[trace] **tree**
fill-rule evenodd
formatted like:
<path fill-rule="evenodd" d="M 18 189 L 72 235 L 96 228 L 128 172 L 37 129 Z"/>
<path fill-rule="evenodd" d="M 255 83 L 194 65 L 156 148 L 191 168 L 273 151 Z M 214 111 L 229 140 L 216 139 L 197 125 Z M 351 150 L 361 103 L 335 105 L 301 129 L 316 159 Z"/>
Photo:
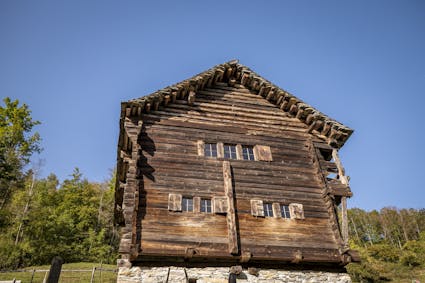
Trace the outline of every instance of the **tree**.
<path fill-rule="evenodd" d="M 7 97 L 3 101 L 6 106 L 0 106 L 0 211 L 10 198 L 12 190 L 16 183 L 21 180 L 23 173 L 23 169 L 28 163 L 32 154 L 41 151 L 40 142 L 40 135 L 36 132 L 31 134 L 33 127 L 39 124 L 39 121 L 34 121 L 31 116 L 31 112 L 26 104 L 19 106 L 19 100 L 13 101 Z"/>

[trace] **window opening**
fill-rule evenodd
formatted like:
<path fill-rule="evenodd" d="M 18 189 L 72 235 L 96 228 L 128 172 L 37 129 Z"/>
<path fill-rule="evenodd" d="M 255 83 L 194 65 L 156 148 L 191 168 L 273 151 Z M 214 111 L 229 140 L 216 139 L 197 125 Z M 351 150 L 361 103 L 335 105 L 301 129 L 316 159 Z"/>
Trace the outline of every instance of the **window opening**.
<path fill-rule="evenodd" d="M 319 150 L 324 159 L 324 160 L 329 161 L 331 161 L 333 157 L 332 156 L 332 151 L 331 149 L 319 148 Z"/>
<path fill-rule="evenodd" d="M 287 205 L 281 205 L 281 214 L 282 218 L 286 218 L 290 219 L 291 218 L 290 215 L 289 206 Z"/>
<path fill-rule="evenodd" d="M 246 160 L 254 160 L 254 154 L 253 147 L 251 146 L 242 146 L 242 151 L 243 159 Z"/>
<path fill-rule="evenodd" d="M 263 204 L 264 210 L 264 216 L 267 217 L 273 217 L 273 213 L 272 204 L 270 203 L 265 203 Z"/>
<path fill-rule="evenodd" d="M 237 159 L 236 148 L 236 146 L 234 145 L 225 144 L 224 147 L 224 158 L 233 159 Z"/>
<path fill-rule="evenodd" d="M 200 211 L 203 212 L 208 213 L 212 213 L 212 204 L 211 199 L 201 199 Z"/>
<path fill-rule="evenodd" d="M 183 197 L 182 200 L 182 211 L 187 212 L 192 212 L 193 210 L 193 198 L 191 197 Z"/>
<path fill-rule="evenodd" d="M 206 143 L 204 146 L 204 155 L 207 157 L 217 157 L 217 144 L 211 143 Z"/>
<path fill-rule="evenodd" d="M 325 177 L 329 180 L 337 180 L 338 178 L 338 174 L 337 174 L 333 172 L 328 172 L 327 176 Z"/>

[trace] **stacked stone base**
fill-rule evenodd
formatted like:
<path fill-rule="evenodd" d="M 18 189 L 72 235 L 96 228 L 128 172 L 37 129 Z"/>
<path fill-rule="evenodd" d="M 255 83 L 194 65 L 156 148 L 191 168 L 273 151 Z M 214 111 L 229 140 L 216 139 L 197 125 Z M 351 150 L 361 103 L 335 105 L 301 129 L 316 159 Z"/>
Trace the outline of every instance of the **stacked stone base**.
<path fill-rule="evenodd" d="M 227 283 L 229 276 L 229 267 L 223 267 L 188 268 L 178 267 L 139 267 L 120 267 L 119 270 L 117 282 L 122 283 L 178 283 L 196 282 L 197 283 Z M 320 283 L 324 282 L 347 283 L 351 283 L 352 281 L 347 273 L 340 273 L 305 270 L 262 269 L 256 270 L 256 272 L 249 271 L 244 269 L 237 277 L 237 282 L 252 283 L 276 283 L 280 282 L 303 283 Z"/>

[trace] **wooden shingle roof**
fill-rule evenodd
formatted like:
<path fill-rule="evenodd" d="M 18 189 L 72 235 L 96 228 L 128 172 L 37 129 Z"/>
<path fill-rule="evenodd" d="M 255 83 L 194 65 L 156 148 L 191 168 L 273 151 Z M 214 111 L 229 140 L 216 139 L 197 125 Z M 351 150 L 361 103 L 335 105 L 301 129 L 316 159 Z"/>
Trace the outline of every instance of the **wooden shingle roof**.
<path fill-rule="evenodd" d="M 176 84 L 164 88 L 146 96 L 130 100 L 126 102 L 122 102 L 122 107 L 121 118 L 126 117 L 139 116 L 153 110 L 157 110 L 159 106 L 166 106 L 178 99 L 187 99 L 190 105 L 195 98 L 196 92 L 205 88 L 213 86 L 216 82 L 222 82 L 227 83 L 231 86 L 239 86 L 247 88 L 254 93 L 264 98 L 292 116 L 297 118 L 308 126 L 308 131 L 313 133 L 326 140 L 332 147 L 341 148 L 351 135 L 353 130 L 324 114 L 295 96 L 270 82 L 236 60 L 234 60 L 215 66 L 208 70 Z"/>

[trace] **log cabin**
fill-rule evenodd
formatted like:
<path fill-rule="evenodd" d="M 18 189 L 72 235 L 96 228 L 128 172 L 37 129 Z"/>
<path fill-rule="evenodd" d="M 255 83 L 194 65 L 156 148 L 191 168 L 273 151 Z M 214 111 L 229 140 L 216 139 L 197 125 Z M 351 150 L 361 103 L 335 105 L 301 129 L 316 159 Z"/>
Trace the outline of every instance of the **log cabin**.
<path fill-rule="evenodd" d="M 121 226 L 120 256 L 119 265 L 162 266 L 235 266 L 263 268 L 273 266 L 343 266 L 350 262 L 359 260 L 357 253 L 348 247 L 347 199 L 352 196 L 347 175 L 337 154 L 354 130 L 327 116 L 288 92 L 270 82 L 236 60 L 216 66 L 191 78 L 148 95 L 121 103 L 115 199 L 115 220 Z"/>

